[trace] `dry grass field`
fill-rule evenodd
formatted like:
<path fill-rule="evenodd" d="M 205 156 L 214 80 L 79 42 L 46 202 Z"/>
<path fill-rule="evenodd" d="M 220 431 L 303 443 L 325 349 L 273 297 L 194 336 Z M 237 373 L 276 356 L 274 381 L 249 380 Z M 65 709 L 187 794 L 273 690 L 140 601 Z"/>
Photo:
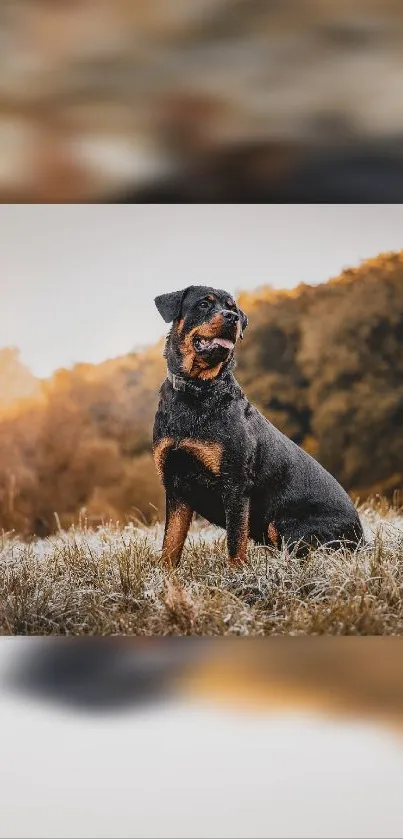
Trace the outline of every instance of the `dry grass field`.
<path fill-rule="evenodd" d="M 226 562 L 225 533 L 215 528 L 194 523 L 179 568 L 170 571 L 162 565 L 160 558 L 162 526 L 147 527 L 109 525 L 93 530 L 83 521 L 80 526 L 46 539 L 23 542 L 11 534 L 3 534 L 0 546 L 0 633 L 26 635 L 230 635 L 249 636 L 286 635 L 403 635 L 403 514 L 399 508 L 379 499 L 360 507 L 368 544 L 357 552 L 314 550 L 304 562 L 281 551 L 274 552 L 250 544 L 248 566 L 233 568 Z"/>

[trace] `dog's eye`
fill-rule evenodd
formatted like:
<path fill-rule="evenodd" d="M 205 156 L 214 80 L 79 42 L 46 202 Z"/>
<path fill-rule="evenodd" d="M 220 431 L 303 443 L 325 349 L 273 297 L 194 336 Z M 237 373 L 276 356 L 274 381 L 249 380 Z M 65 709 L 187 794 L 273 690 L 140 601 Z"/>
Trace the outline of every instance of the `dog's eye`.
<path fill-rule="evenodd" d="M 200 301 L 199 306 L 200 308 L 204 309 L 208 308 L 209 304 L 208 301 L 202 300 L 204 301 Z"/>

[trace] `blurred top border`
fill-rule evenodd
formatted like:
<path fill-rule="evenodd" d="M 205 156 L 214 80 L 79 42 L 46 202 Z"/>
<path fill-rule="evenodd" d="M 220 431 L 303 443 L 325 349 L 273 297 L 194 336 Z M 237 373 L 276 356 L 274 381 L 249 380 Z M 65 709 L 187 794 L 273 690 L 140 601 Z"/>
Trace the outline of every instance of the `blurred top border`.
<path fill-rule="evenodd" d="M 0 200 L 4 202 L 182 202 L 249 201 L 276 202 L 399 201 L 403 192 L 402 138 L 403 134 L 403 8 L 400 0 L 226 0 L 147 0 L 3 0 L 0 10 Z"/>

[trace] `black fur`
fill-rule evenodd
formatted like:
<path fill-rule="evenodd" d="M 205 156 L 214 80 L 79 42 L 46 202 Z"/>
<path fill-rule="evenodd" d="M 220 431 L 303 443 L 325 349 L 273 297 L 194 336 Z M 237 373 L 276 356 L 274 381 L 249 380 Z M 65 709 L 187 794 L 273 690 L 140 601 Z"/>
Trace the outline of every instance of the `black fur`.
<path fill-rule="evenodd" d="M 166 534 L 170 517 L 184 505 L 220 527 L 226 528 L 229 556 L 233 559 L 245 558 L 242 522 L 248 520 L 248 536 L 260 544 L 271 544 L 269 532 L 276 534 L 275 543 L 284 542 L 302 556 L 315 544 L 331 544 L 337 546 L 346 541 L 356 548 L 363 536 L 360 520 L 352 501 L 336 480 L 316 461 L 270 423 L 246 398 L 233 375 L 234 352 L 219 345 L 207 353 L 209 367 L 215 367 L 221 360 L 222 366 L 215 378 L 209 381 L 183 373 L 183 339 L 199 325 L 207 324 L 219 314 L 227 311 L 227 302 L 231 295 L 222 290 L 193 286 L 181 292 L 163 297 L 182 301 L 175 309 L 175 323 L 168 337 L 165 352 L 169 370 L 184 382 L 184 389 L 176 390 L 167 378 L 162 385 L 153 434 L 154 452 L 162 440 L 171 440 L 162 463 L 167 505 Z M 183 440 L 194 440 L 222 446 L 222 456 L 219 474 L 208 468 L 188 450 L 179 447 Z M 235 312 L 246 327 L 245 315 L 237 307 Z M 216 298 L 208 306 L 202 305 L 209 294 Z M 222 335 L 228 336 L 229 328 L 224 320 Z M 181 549 L 179 544 L 174 560 L 179 561 Z M 161 298 L 157 298 L 157 306 L 161 312 Z M 180 335 L 177 329 L 179 320 L 181 324 Z"/>

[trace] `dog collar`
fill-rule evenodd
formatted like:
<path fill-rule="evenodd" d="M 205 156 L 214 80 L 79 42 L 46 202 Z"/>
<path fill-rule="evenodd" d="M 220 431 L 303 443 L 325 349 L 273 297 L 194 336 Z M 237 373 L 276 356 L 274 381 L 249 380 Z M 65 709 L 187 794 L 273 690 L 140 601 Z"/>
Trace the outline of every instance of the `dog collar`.
<path fill-rule="evenodd" d="M 205 381 L 198 379 L 191 379 L 181 375 L 172 373 L 170 369 L 167 366 L 167 377 L 172 386 L 175 391 L 180 392 L 180 391 L 185 392 L 186 391 L 195 393 L 199 395 L 203 393 L 210 392 L 212 387 L 215 385 L 217 379 Z"/>
<path fill-rule="evenodd" d="M 173 373 L 167 367 L 167 377 L 175 391 L 180 392 L 192 392 L 200 395 L 202 392 L 210 391 L 212 383 L 210 381 L 206 382 L 199 380 L 195 380 Z"/>
<path fill-rule="evenodd" d="M 167 368 L 167 377 L 173 387 L 174 391 L 185 391 L 189 383 L 188 380 L 181 376 L 173 373 Z"/>

